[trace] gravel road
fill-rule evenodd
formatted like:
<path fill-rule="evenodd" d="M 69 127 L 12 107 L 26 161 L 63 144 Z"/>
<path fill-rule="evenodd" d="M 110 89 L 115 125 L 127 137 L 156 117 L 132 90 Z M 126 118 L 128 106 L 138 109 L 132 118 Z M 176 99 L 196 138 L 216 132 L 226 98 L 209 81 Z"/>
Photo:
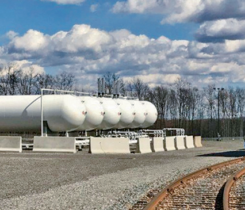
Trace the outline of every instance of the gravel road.
<path fill-rule="evenodd" d="M 203 143 L 205 147 L 185 150 L 146 154 L 114 155 L 93 155 L 89 154 L 85 151 L 74 154 L 54 154 L 25 152 L 21 154 L 11 153 L 0 153 L 0 209 L 8 210 L 17 209 L 23 210 L 28 209 L 57 209 L 61 210 L 78 209 L 84 209 L 88 210 L 97 209 L 115 210 L 116 209 L 127 209 L 141 197 L 151 188 L 163 187 L 179 177 L 208 165 L 210 165 L 230 159 L 245 155 L 245 151 L 241 150 L 243 147 L 243 141 L 234 140 L 218 142 L 214 141 L 206 141 Z"/>

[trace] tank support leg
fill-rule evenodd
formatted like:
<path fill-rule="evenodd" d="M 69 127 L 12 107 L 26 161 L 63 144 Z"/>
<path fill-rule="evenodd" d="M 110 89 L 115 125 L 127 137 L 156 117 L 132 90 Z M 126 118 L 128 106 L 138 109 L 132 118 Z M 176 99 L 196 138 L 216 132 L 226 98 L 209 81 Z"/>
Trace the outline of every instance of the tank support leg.
<path fill-rule="evenodd" d="M 48 136 L 48 129 L 47 122 L 45 121 L 43 121 L 43 136 L 46 137 Z"/>

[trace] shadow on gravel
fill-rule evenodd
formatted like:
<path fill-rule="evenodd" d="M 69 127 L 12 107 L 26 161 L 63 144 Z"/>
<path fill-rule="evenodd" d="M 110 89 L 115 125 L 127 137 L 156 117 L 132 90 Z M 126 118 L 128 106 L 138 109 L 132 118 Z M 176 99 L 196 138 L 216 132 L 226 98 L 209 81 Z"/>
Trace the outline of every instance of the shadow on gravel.
<path fill-rule="evenodd" d="M 226 183 L 224 183 L 222 187 L 219 191 L 219 192 L 216 197 L 215 204 L 215 210 L 218 210 L 223 209 L 223 194 L 225 186 Z"/>
<path fill-rule="evenodd" d="M 199 155 L 196 156 L 203 157 L 208 157 L 212 156 L 215 157 L 213 156 L 222 157 L 241 157 L 245 156 L 245 150 L 239 150 L 235 151 L 229 151 L 225 152 L 211 153 Z"/>

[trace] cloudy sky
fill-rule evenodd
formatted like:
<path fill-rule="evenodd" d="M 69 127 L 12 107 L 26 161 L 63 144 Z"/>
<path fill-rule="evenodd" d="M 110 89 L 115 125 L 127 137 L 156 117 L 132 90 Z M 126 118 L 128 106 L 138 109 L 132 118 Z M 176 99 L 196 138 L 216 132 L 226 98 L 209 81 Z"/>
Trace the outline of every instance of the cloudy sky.
<path fill-rule="evenodd" d="M 185 78 L 197 86 L 205 86 L 214 82 L 217 86 L 245 86 L 245 0 L 239 0 L 111 0 L 0 0 L 0 63 L 4 65 L 10 63 L 16 63 L 19 67 L 26 68 L 32 66 L 40 72 L 46 72 L 52 74 L 65 70 L 74 73 L 83 86 L 94 86 L 98 77 L 109 71 L 117 74 L 127 80 L 134 77 L 138 77 L 153 87 L 159 84 L 166 84 L 174 82 L 179 77 Z"/>

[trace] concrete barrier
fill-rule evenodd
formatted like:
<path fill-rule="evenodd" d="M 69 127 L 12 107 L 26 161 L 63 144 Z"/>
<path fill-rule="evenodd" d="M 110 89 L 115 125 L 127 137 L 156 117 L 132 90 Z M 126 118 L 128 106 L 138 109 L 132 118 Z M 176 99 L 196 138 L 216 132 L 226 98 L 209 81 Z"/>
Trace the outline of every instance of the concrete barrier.
<path fill-rule="evenodd" d="M 175 146 L 177 150 L 185 149 L 185 145 L 184 138 L 186 136 L 176 136 L 175 141 Z"/>
<path fill-rule="evenodd" d="M 201 141 L 201 139 L 202 141 L 201 136 L 194 136 L 194 143 L 195 147 L 202 147 L 202 145 Z"/>
<path fill-rule="evenodd" d="M 75 138 L 73 137 L 43 137 L 35 136 L 34 139 L 33 151 L 36 152 L 69 152 L 76 153 L 76 149 Z"/>
<path fill-rule="evenodd" d="M 7 151 L 18 152 L 22 152 L 22 137 L 18 136 L 0 136 L 0 151 Z"/>
<path fill-rule="evenodd" d="M 136 152 L 139 153 L 150 153 L 152 152 L 150 143 L 150 139 L 148 138 L 138 138 L 138 140 Z"/>
<path fill-rule="evenodd" d="M 160 152 L 164 151 L 164 145 L 163 141 L 164 141 L 163 137 L 153 137 L 152 146 L 153 153 L 154 152 Z"/>
<path fill-rule="evenodd" d="M 194 141 L 193 136 L 185 136 L 184 140 L 185 138 L 185 147 L 188 148 L 194 148 L 195 146 L 194 145 Z"/>
<path fill-rule="evenodd" d="M 165 137 L 164 146 L 165 150 L 168 151 L 176 150 L 175 143 L 175 137 L 173 136 L 169 136 L 171 137 Z"/>
<path fill-rule="evenodd" d="M 129 138 L 101 138 L 91 137 L 90 142 L 90 153 L 95 154 L 129 154 L 130 152 L 129 142 Z"/>

